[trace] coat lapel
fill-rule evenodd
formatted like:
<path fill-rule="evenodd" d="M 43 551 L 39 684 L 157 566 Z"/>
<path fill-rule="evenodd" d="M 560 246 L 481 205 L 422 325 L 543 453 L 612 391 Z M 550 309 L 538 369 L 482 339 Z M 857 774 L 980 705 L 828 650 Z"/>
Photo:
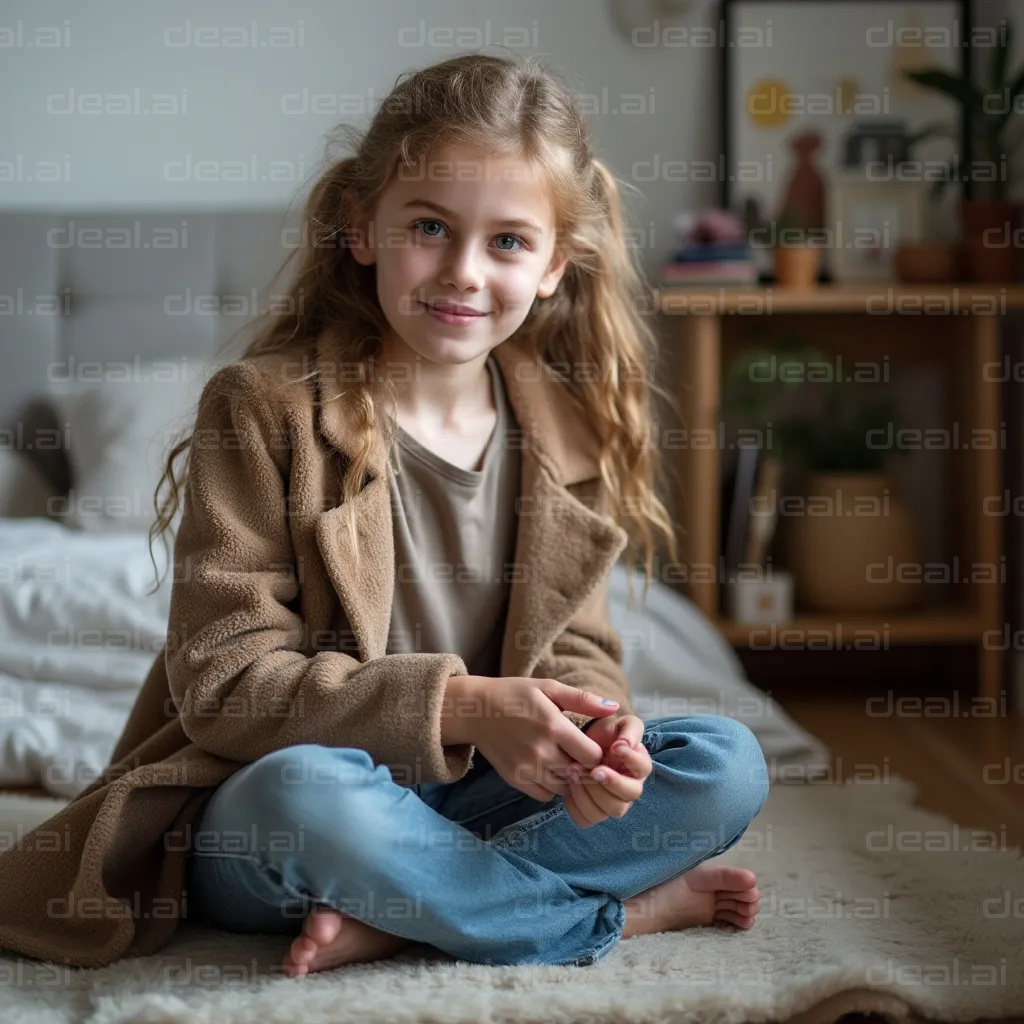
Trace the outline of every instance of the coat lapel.
<path fill-rule="evenodd" d="M 502 676 L 530 675 L 545 646 L 559 634 L 611 568 L 629 540 L 626 531 L 579 500 L 567 487 L 599 476 L 597 443 L 579 413 L 567 401 L 560 387 L 518 343 L 509 338 L 494 351 L 521 434 L 523 514 L 517 517 L 516 563 L 501 657 Z M 343 504 L 317 515 L 316 539 L 329 576 L 340 598 L 364 662 L 385 655 L 394 589 L 394 547 L 384 445 L 378 436 L 372 446 L 365 485 L 353 502 L 361 560 L 359 564 L 344 521 Z M 358 429 L 352 410 L 331 399 L 337 392 L 338 366 L 329 329 L 320 337 L 317 348 L 318 423 L 322 434 L 333 447 L 351 458 Z"/>

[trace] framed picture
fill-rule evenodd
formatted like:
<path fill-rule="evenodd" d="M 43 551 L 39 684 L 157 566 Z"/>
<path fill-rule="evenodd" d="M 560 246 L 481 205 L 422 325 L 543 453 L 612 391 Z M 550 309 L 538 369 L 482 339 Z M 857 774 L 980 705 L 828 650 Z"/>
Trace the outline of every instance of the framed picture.
<path fill-rule="evenodd" d="M 779 219 L 792 225 L 794 210 L 807 231 L 831 227 L 829 191 L 837 181 L 865 180 L 882 185 L 915 180 L 905 169 L 917 167 L 917 183 L 924 194 L 943 168 L 969 158 L 967 128 L 961 107 L 952 100 L 907 79 L 906 71 L 931 68 L 970 73 L 973 34 L 968 0 L 722 0 L 722 206 L 741 214 L 750 232 L 767 243 Z M 951 186 L 928 217 L 938 228 L 955 222 L 953 211 L 960 190 Z M 949 126 L 947 134 L 911 143 L 912 135 L 937 122 Z M 826 253 L 826 262 L 852 271 L 857 261 Z M 758 247 L 765 261 L 770 257 L 766 243 Z"/>
<path fill-rule="evenodd" d="M 889 181 L 836 180 L 829 193 L 828 222 L 832 229 L 832 273 L 837 281 L 846 282 L 892 280 L 894 276 L 892 263 L 895 252 L 900 243 L 921 241 L 925 192 L 917 182 Z"/>

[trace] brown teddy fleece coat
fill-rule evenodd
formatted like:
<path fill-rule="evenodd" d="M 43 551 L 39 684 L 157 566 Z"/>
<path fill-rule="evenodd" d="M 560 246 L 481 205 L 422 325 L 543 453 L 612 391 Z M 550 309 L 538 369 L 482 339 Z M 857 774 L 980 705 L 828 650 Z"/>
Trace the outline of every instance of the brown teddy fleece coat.
<path fill-rule="evenodd" d="M 166 647 L 154 661 L 104 773 L 64 808 L 0 855 L 0 948 L 69 966 L 100 968 L 123 957 L 154 954 L 171 939 L 188 899 L 183 886 L 185 855 L 194 823 L 213 790 L 241 767 L 279 748 L 306 743 L 363 748 L 400 783 L 457 781 L 468 772 L 475 746 L 441 744 L 441 709 L 448 678 L 468 671 L 456 653 L 386 653 L 394 581 L 394 547 L 383 443 L 378 438 L 362 490 L 354 499 L 361 558 L 359 565 L 342 519 L 341 476 L 356 435 L 349 411 L 334 399 L 342 370 L 327 329 L 303 356 L 268 354 L 242 359 L 215 372 L 199 400 L 181 521 L 173 548 L 173 580 Z M 510 338 L 494 350 L 519 427 L 522 472 L 514 572 L 499 674 L 551 678 L 621 702 L 618 714 L 634 714 L 622 665 L 622 638 L 610 624 L 607 578 L 629 537 L 609 516 L 592 433 L 553 377 Z M 562 712 L 580 728 L 595 716 Z M 266 399 L 270 388 L 283 400 L 275 405 Z"/>

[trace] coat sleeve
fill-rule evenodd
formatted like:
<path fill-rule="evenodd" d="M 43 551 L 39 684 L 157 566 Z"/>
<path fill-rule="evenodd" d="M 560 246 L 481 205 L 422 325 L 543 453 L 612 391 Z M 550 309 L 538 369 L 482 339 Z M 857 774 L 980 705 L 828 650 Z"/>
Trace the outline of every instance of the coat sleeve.
<path fill-rule="evenodd" d="M 287 517 L 291 444 L 273 407 L 261 393 L 261 370 L 241 361 L 217 371 L 204 388 L 197 411 L 179 530 L 175 539 L 166 664 L 170 692 L 187 737 L 204 751 L 245 764 L 285 746 L 309 743 L 360 748 L 391 769 L 397 781 L 409 784 L 421 781 L 454 782 L 469 770 L 473 745 L 441 745 L 441 710 L 448 678 L 468 672 L 462 658 L 452 653 L 400 653 L 362 661 L 338 650 L 304 653 L 305 623 L 296 609 L 300 578 Z"/>

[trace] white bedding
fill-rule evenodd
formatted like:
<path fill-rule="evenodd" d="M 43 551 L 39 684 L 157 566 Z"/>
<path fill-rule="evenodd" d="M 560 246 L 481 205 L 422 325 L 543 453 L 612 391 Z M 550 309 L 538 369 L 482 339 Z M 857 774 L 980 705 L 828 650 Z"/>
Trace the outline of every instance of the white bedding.
<path fill-rule="evenodd" d="M 75 796 L 103 771 L 149 667 L 165 643 L 171 583 L 169 573 L 153 595 L 154 572 L 144 531 L 86 533 L 43 518 L 0 518 L 0 786 L 35 785 L 63 797 Z M 626 570 L 618 564 L 612 574 L 610 595 L 613 624 L 623 633 L 626 670 L 632 685 L 637 713 L 644 718 L 695 713 L 718 713 L 740 718 L 758 734 L 774 778 L 776 763 L 822 764 L 828 756 L 823 745 L 798 727 L 760 691 L 747 682 L 732 650 L 689 601 L 664 585 L 652 584 L 644 610 L 626 610 Z M 168 560 L 158 540 L 152 552 L 161 574 Z"/>
<path fill-rule="evenodd" d="M 74 530 L 55 520 L 0 518 L 0 786 L 35 785 L 67 798 L 78 793 L 102 772 L 151 663 L 165 641 L 171 579 L 165 579 L 157 593 L 146 595 L 155 580 L 144 531 L 97 534 Z M 153 556 L 162 573 L 167 561 L 161 542 L 154 543 Z"/>

